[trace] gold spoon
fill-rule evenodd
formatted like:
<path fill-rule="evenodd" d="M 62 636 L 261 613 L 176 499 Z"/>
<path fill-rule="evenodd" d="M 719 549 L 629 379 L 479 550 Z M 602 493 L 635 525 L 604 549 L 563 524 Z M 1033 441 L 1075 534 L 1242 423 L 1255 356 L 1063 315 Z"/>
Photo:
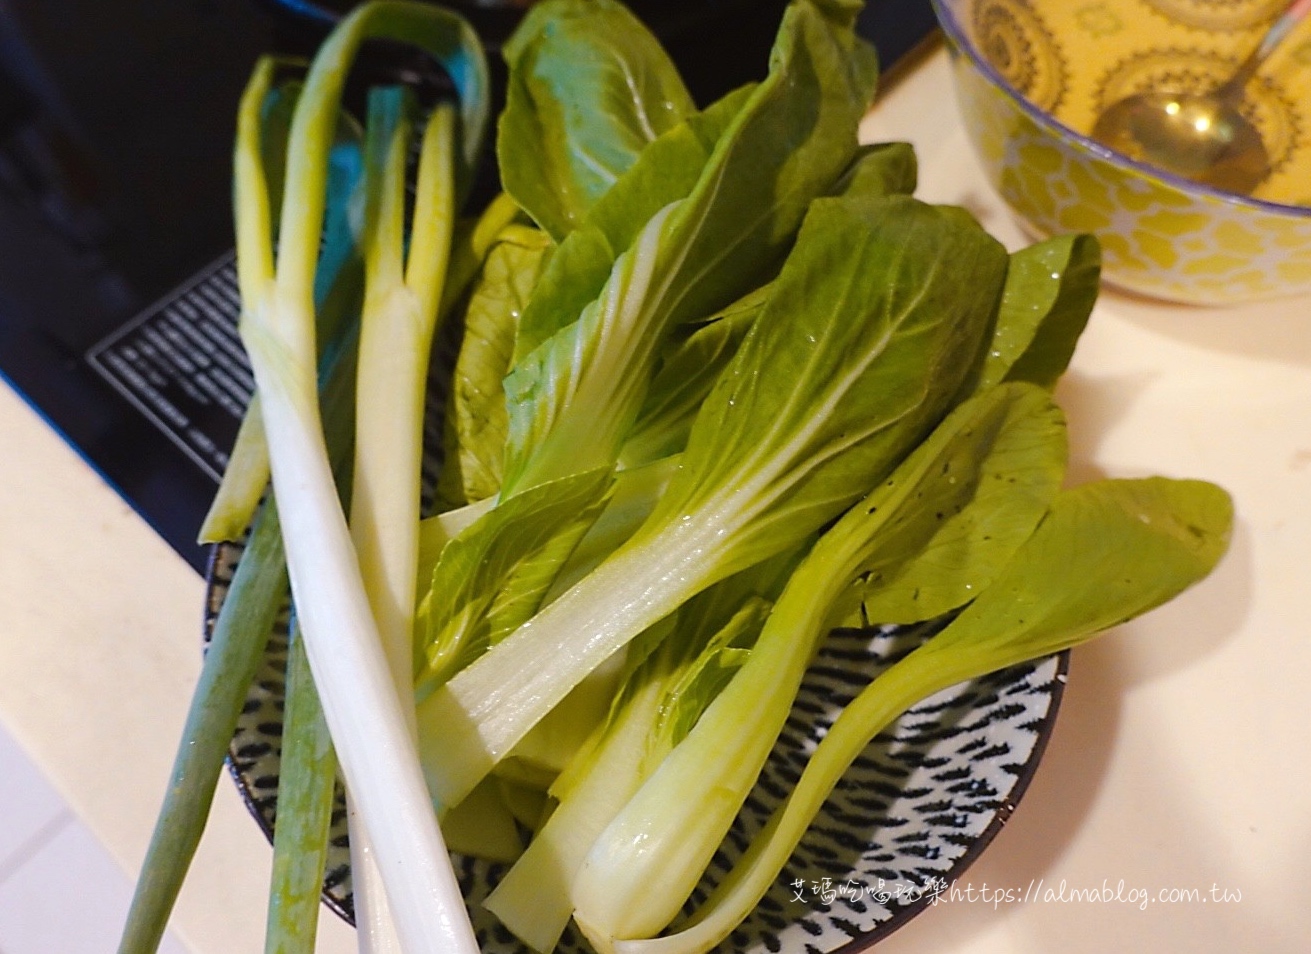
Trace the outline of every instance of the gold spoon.
<path fill-rule="evenodd" d="M 1311 0 L 1294 0 L 1265 35 L 1260 43 L 1228 80 L 1207 94 L 1161 91 L 1134 94 L 1111 105 L 1097 120 L 1091 136 L 1128 157 L 1216 188 L 1239 194 L 1248 194 L 1271 172 L 1271 159 L 1259 132 L 1240 112 L 1244 87 L 1273 50 L 1311 10 Z"/>

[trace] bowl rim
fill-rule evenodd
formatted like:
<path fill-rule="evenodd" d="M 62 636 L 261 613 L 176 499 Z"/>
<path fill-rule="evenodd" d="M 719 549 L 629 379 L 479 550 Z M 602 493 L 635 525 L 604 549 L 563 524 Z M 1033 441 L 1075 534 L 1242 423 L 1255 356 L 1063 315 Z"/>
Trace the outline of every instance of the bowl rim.
<path fill-rule="evenodd" d="M 1188 193 L 1193 193 L 1222 203 L 1275 215 L 1311 220 L 1311 206 L 1289 204 L 1250 197 L 1226 191 L 1171 173 L 1156 166 L 1133 159 L 1066 125 L 1030 101 L 1010 84 L 981 54 L 962 26 L 949 0 L 930 0 L 938 21 L 952 48 L 965 55 L 979 72 L 1010 99 L 1036 124 L 1078 144 L 1098 158 L 1127 172 Z"/>

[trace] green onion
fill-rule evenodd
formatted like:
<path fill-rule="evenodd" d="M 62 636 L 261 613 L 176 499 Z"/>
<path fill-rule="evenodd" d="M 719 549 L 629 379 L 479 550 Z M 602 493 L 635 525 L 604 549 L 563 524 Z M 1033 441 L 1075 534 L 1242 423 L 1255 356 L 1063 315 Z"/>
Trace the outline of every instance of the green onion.
<path fill-rule="evenodd" d="M 466 169 L 477 155 L 485 106 L 485 72 L 479 42 L 464 22 L 448 12 L 417 3 L 385 2 L 363 6 L 345 19 L 316 56 L 292 122 L 276 268 L 269 236 L 269 199 L 260 155 L 258 126 L 247 121 L 240 127 L 236 160 L 238 263 L 243 289 L 251 289 L 239 327 L 254 370 L 270 455 L 274 489 L 280 501 L 290 580 L 308 656 L 350 796 L 372 846 L 400 943 L 407 950 L 476 950 L 476 943 L 418 765 L 409 719 L 398 693 L 345 517 L 336 494 L 324 444 L 315 383 L 314 279 L 324 207 L 328 147 L 348 67 L 365 37 L 378 36 L 418 43 L 443 60 L 462 95 Z M 364 491 L 357 477 L 355 495 Z"/>

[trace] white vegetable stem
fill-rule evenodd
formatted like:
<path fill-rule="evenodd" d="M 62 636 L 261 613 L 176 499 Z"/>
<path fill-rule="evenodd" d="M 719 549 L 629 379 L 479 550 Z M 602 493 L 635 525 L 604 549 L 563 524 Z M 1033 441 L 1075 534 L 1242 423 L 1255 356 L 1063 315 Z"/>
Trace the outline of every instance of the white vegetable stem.
<path fill-rule="evenodd" d="M 456 806 L 503 757 L 581 681 L 638 634 L 664 617 L 687 598 L 727 574 L 722 564 L 727 542 L 732 543 L 735 513 L 696 514 L 664 528 L 650 540 L 618 551 L 567 592 L 421 702 L 418 711 L 423 762 L 433 797 L 444 807 Z"/>
<path fill-rule="evenodd" d="M 368 203 L 364 241 L 366 280 L 359 349 L 354 472 L 350 528 L 371 607 L 409 733 L 414 737 L 412 640 L 418 536 L 423 420 L 428 362 L 454 219 L 453 149 L 455 116 L 449 105 L 435 109 L 424 137 L 416 195 L 415 225 L 407 274 L 404 253 L 405 173 L 411 132 L 403 93 L 396 89 L 377 92 L 371 101 L 366 176 Z M 376 954 L 397 950 L 398 940 L 368 832 L 354 811 L 349 814 L 354 894 L 361 947 Z"/>
<path fill-rule="evenodd" d="M 845 770 L 882 728 L 925 696 L 925 671 L 933 667 L 920 664 L 924 659 L 907 657 L 881 675 L 842 712 L 809 760 L 799 782 L 753 840 L 741 859 L 684 927 L 670 934 L 646 939 L 601 939 L 601 954 L 705 954 L 730 935 L 769 890 L 813 818 Z"/>
<path fill-rule="evenodd" d="M 310 662 L 346 782 L 372 842 L 404 948 L 411 951 L 477 951 L 471 929 L 418 765 L 414 744 L 387 666 L 319 435 L 313 387 L 295 387 L 279 355 L 249 342 L 258 387 L 264 396 L 275 491 L 279 500 L 292 588 Z"/>
<path fill-rule="evenodd" d="M 642 938 L 656 936 L 676 916 L 718 848 L 777 739 L 833 599 L 848 583 L 848 567 L 821 559 L 808 575 L 800 571 L 785 591 L 744 667 L 701 716 L 693 732 L 674 749 L 594 841 L 572 887 L 574 915 L 597 951 L 607 951 L 616 938 Z"/>
<path fill-rule="evenodd" d="M 429 269 L 416 288 L 403 275 L 404 168 L 408 139 L 404 123 L 388 145 L 387 180 L 366 244 L 366 289 L 360 338 L 354 478 L 350 528 L 398 693 L 412 698 L 413 666 L 410 643 L 415 597 L 423 417 L 427 370 L 442 272 Z M 409 271 L 414 272 L 420 257 L 442 264 L 448 255 L 453 199 L 449 160 L 454 118 L 449 108 L 440 108 L 431 120 L 425 138 L 416 225 L 422 216 L 430 227 L 425 241 L 416 231 Z M 445 228 L 431 228 L 433 222 L 445 223 Z"/>
<path fill-rule="evenodd" d="M 562 800 L 540 831 L 536 833 L 523 853 L 483 904 L 531 949 L 542 953 L 553 950 L 569 921 L 573 910 L 570 887 L 590 848 L 605 827 L 640 786 L 653 724 L 657 719 L 665 685 L 661 679 L 649 679 L 626 701 L 605 733 L 580 779 L 565 793 L 556 793 Z"/>
<path fill-rule="evenodd" d="M 252 290 L 242 309 L 241 334 L 250 357 L 261 402 L 293 593 L 309 659 L 346 782 L 371 842 L 404 951 L 477 951 L 477 945 L 419 767 L 413 736 L 386 658 L 328 462 L 317 400 L 313 280 L 324 208 L 327 153 L 346 72 L 362 39 L 372 30 L 395 31 L 407 15 L 422 16 L 417 5 L 382 4 L 360 8 L 326 41 L 310 72 L 292 123 L 276 274 L 269 234 L 269 202 L 259 154 L 259 104 L 243 103 L 236 163 L 238 258 L 243 288 Z"/>

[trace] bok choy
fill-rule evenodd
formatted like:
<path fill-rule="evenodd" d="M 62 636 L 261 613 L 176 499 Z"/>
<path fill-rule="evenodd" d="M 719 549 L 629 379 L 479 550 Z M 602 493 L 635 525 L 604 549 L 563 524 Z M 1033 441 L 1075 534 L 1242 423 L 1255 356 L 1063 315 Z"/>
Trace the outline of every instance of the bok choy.
<path fill-rule="evenodd" d="M 871 484 L 881 480 L 945 413 L 977 364 L 1003 282 L 1007 256 L 999 244 L 957 210 L 933 208 L 904 197 L 816 199 L 762 313 L 698 414 L 678 469 L 653 513 L 632 538 L 590 574 L 420 703 L 420 744 L 430 787 L 441 805 L 455 805 L 572 687 L 635 636 L 712 583 L 794 546 L 854 502 Z M 789 381 L 786 392 L 769 384 Z"/>
<path fill-rule="evenodd" d="M 1065 460 L 1064 423 L 1044 392 L 1030 385 L 1011 385 L 988 391 L 959 407 L 890 477 L 824 534 L 792 575 L 745 662 L 692 729 L 601 834 L 581 866 L 573 890 L 575 914 L 593 941 L 654 935 L 676 916 L 729 828 L 782 729 L 793 698 L 819 641 L 858 589 L 852 584 L 878 576 L 891 586 L 920 563 L 959 585 L 932 587 L 915 582 L 910 585 L 920 620 L 938 617 L 971 599 L 1033 530 L 1059 487 Z M 1023 490 L 1007 482 L 1016 476 Z"/>
<path fill-rule="evenodd" d="M 1202 481 L 1146 480 L 1103 480 L 1059 493 L 1035 533 L 1025 541 L 997 579 L 939 633 L 883 672 L 843 710 L 810 758 L 800 780 L 739 861 L 684 927 L 667 936 L 627 940 L 589 929 L 587 934 L 602 954 L 701 954 L 725 938 L 764 894 L 841 775 L 878 732 L 921 699 L 968 679 L 1061 651 L 1163 603 L 1208 574 L 1228 547 L 1232 516 L 1231 501 L 1221 489 Z"/>

